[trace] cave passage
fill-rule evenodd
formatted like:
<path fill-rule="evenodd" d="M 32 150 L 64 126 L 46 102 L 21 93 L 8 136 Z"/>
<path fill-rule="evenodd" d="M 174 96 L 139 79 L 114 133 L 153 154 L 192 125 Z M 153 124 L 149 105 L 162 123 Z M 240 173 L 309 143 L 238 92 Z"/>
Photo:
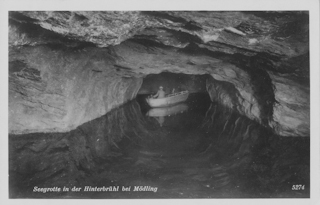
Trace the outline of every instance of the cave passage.
<path fill-rule="evenodd" d="M 310 197 L 310 177 L 309 138 L 282 138 L 275 136 L 256 123 L 216 103 L 211 103 L 207 93 L 191 93 L 187 101 L 182 104 L 176 105 L 173 112 L 161 119 L 147 115 L 151 110 L 145 102 L 146 95 L 139 95 L 136 99 L 110 112 L 106 115 L 84 124 L 69 133 L 41 133 L 9 136 L 9 198 L 103 198 L 107 199 L 116 198 L 231 198 Z M 60 187 L 61 192 L 49 192 L 43 193 L 45 188 Z M 304 190 L 292 190 L 299 185 Z M 62 191 L 63 187 L 69 188 L 69 191 Z M 105 190 L 93 191 L 97 187 Z"/>
<path fill-rule="evenodd" d="M 174 88 L 174 92 L 180 92 L 178 91 L 188 90 L 190 94 L 191 93 L 202 93 L 207 92 L 206 87 L 206 80 L 210 78 L 211 78 L 211 76 L 207 74 L 203 75 L 194 75 L 179 73 L 161 72 L 163 73 L 157 74 L 151 74 L 146 76 L 143 80 L 143 82 L 140 89 L 139 88 L 138 94 L 155 94 L 161 85 L 167 94 L 170 94 L 173 90 Z"/>

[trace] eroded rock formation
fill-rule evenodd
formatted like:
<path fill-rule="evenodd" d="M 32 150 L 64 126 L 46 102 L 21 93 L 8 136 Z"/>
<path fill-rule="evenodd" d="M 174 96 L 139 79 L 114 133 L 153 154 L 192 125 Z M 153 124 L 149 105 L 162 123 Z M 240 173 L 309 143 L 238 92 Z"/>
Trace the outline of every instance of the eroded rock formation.
<path fill-rule="evenodd" d="M 14 63 L 10 63 L 14 70 L 10 69 L 9 88 L 9 115 L 10 132 L 16 133 L 27 132 L 42 132 L 69 131 L 86 122 L 103 115 L 112 109 L 134 98 L 142 83 L 142 79 L 133 77 L 128 78 L 120 76 L 113 72 L 103 72 L 104 68 L 108 66 L 110 59 L 106 50 L 93 50 L 89 49 L 85 52 L 78 53 L 75 51 L 56 51 L 46 47 L 30 47 L 19 49 L 19 54 L 11 58 Z"/>
<path fill-rule="evenodd" d="M 307 12 L 247 12 L 147 11 L 105 12 L 67 11 L 63 12 L 55 11 L 20 11 L 9 13 L 9 132 L 16 133 L 67 131 L 75 128 L 83 123 L 98 117 L 129 100 L 134 98 L 140 88 L 143 78 L 149 74 L 156 74 L 164 71 L 197 75 L 207 74 L 213 77 L 207 81 L 207 88 L 211 98 L 229 107 L 267 127 L 271 127 L 276 133 L 285 136 L 308 136 L 310 132 L 309 109 L 309 17 Z"/>

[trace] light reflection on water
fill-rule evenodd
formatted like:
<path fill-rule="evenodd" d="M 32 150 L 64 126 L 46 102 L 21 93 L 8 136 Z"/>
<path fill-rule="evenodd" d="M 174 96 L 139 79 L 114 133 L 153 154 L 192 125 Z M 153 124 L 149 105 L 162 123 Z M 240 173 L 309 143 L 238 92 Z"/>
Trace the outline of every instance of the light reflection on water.
<path fill-rule="evenodd" d="M 142 96 L 102 117 L 89 122 L 68 133 L 32 134 L 16 136 L 9 136 L 9 187 L 11 198 L 212 198 L 293 197 L 309 197 L 310 174 L 309 151 L 309 138 L 279 138 L 252 121 L 214 103 L 210 104 L 208 96 L 204 94 L 191 94 L 187 102 L 171 108 L 151 110 L 146 105 Z M 82 191 L 76 192 L 40 193 L 32 191 L 34 186 L 43 187 L 81 187 Z M 120 191 L 106 192 L 83 192 L 84 186 L 101 187 L 120 187 Z M 305 185 L 304 190 L 293 191 L 292 186 L 298 184 Z M 133 191 L 135 186 L 139 186 L 148 191 Z M 131 187 L 129 191 L 122 191 L 121 187 Z"/>

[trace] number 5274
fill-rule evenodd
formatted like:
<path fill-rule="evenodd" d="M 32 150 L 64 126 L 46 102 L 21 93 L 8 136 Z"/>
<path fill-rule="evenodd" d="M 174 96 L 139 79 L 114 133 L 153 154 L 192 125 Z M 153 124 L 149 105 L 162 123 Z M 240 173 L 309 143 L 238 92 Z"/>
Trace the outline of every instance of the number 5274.
<path fill-rule="evenodd" d="M 300 185 L 302 184 L 298 185 L 294 185 L 292 186 L 292 190 L 304 190 L 305 189 L 305 185 Z"/>

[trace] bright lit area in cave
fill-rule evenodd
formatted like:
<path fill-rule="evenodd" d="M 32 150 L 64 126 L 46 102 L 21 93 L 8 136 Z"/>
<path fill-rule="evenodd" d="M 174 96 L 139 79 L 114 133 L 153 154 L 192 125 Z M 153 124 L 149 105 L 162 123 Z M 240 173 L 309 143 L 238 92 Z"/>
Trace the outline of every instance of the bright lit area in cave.
<path fill-rule="evenodd" d="M 36 198 L 51 199 L 113 199 L 242 198 L 310 198 L 310 88 L 309 11 L 116 11 L 9 11 L 8 15 L 9 21 L 9 134 L 9 198 L 16 199 Z"/>

